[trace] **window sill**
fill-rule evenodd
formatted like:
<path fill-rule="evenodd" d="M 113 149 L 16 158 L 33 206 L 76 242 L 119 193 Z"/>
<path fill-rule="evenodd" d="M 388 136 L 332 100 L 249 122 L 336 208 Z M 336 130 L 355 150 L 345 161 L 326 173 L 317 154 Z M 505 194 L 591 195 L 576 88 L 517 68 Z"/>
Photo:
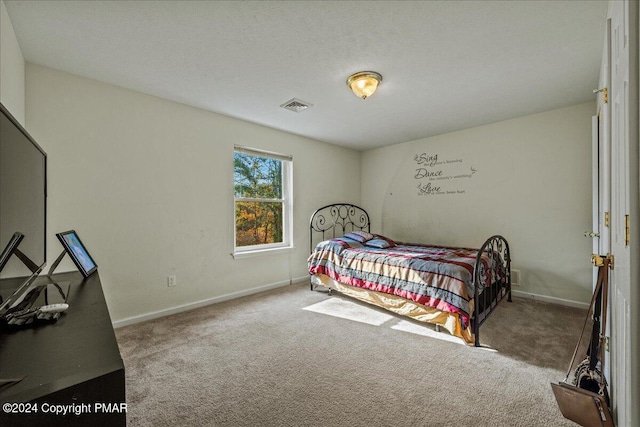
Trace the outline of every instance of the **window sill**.
<path fill-rule="evenodd" d="M 286 246 L 284 247 L 271 248 L 265 249 L 251 250 L 245 251 L 235 252 L 231 254 L 234 259 L 241 259 L 246 258 L 263 255 L 269 255 L 289 252 L 293 250 L 295 246 Z"/>

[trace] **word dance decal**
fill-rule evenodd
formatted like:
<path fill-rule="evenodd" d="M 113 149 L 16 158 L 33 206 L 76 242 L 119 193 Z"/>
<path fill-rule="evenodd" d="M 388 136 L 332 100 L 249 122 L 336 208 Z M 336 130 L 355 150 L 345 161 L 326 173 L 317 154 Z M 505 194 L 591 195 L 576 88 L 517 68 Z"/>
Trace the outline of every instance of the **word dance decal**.
<path fill-rule="evenodd" d="M 415 155 L 413 159 L 418 167 L 415 170 L 414 179 L 419 181 L 417 187 L 419 196 L 442 195 L 465 194 L 464 183 L 465 179 L 471 179 L 478 170 L 472 166 L 466 167 L 463 159 L 440 160 L 437 154 L 420 153 Z"/>

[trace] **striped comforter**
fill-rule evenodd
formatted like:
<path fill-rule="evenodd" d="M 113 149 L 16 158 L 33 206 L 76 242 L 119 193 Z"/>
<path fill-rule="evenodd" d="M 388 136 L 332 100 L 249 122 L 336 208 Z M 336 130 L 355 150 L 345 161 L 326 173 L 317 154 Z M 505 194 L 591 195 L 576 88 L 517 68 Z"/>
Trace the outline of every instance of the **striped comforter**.
<path fill-rule="evenodd" d="M 474 296 L 473 271 L 478 249 L 428 246 L 424 245 L 402 244 L 386 249 L 373 248 L 347 238 L 336 238 L 319 243 L 314 251 L 308 259 L 308 269 L 310 274 L 324 274 L 341 283 L 348 285 L 399 296 L 430 307 L 446 312 L 459 314 L 463 325 L 468 326 L 471 312 L 470 301 Z M 494 281 L 496 277 L 484 277 L 479 292 Z M 484 271 L 489 271 L 489 257 L 483 256 Z"/>

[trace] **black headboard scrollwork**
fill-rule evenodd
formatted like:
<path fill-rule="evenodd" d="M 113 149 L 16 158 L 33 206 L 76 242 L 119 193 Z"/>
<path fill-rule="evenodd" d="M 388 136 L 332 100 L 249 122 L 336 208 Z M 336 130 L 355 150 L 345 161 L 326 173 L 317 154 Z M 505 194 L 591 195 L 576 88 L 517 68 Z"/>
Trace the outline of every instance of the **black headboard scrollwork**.
<path fill-rule="evenodd" d="M 358 230 L 364 230 L 370 233 L 370 222 L 368 213 L 364 209 L 352 204 L 340 203 L 336 203 L 317 209 L 312 215 L 310 219 L 310 252 L 312 252 L 314 247 L 314 233 L 321 233 L 321 240 L 342 236 L 347 232 Z"/>

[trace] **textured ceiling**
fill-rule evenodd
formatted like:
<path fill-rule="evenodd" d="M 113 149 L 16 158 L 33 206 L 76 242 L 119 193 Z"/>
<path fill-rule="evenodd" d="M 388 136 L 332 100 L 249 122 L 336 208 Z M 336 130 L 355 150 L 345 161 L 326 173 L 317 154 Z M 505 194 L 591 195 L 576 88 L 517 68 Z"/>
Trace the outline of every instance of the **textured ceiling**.
<path fill-rule="evenodd" d="M 399 143 L 593 100 L 592 90 L 597 86 L 607 8 L 607 1 L 423 1 L 352 1 L 333 2 L 293 1 L 223 1 L 4 1 L 26 61 L 324 141 L 360 150 Z M 344 83 L 351 73 L 371 69 L 382 74 L 384 80 L 377 93 L 366 101 L 356 98 Z M 298 114 L 279 107 L 293 97 L 312 103 L 314 107 Z"/>

